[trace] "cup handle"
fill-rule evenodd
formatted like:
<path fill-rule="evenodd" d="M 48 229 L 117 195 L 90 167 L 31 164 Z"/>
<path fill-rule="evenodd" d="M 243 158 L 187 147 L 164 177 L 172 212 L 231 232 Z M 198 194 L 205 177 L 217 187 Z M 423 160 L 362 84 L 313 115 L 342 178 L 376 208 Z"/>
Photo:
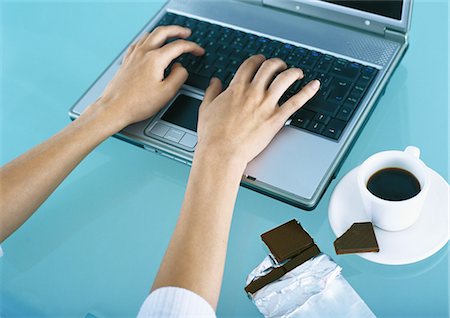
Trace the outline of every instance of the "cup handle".
<path fill-rule="evenodd" d="M 405 148 L 404 152 L 411 155 L 416 158 L 419 158 L 420 156 L 420 149 L 414 146 L 409 146 Z"/>

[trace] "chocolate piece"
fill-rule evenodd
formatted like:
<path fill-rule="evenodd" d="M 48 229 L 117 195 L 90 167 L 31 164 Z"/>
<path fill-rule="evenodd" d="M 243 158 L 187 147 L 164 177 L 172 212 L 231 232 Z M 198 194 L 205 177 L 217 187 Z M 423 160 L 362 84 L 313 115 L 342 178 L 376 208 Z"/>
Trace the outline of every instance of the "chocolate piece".
<path fill-rule="evenodd" d="M 379 252 L 379 249 L 378 245 L 373 228 L 372 222 L 365 222 L 363 223 L 355 223 L 341 236 L 335 240 L 334 245 L 337 254 L 363 253 L 366 252 Z"/>
<path fill-rule="evenodd" d="M 247 293 L 253 294 L 262 288 L 271 283 L 279 279 L 288 272 L 312 258 L 320 254 L 321 253 L 318 247 L 314 244 L 308 248 L 298 255 L 288 261 L 280 267 L 273 268 L 270 272 L 263 276 L 255 280 L 250 283 L 244 288 Z"/>
<path fill-rule="evenodd" d="M 299 254 L 306 249 L 310 247 L 314 244 L 313 240 L 310 236 L 295 219 L 290 221 L 267 232 L 261 235 L 262 240 L 268 247 L 275 259 L 280 263 Z"/>

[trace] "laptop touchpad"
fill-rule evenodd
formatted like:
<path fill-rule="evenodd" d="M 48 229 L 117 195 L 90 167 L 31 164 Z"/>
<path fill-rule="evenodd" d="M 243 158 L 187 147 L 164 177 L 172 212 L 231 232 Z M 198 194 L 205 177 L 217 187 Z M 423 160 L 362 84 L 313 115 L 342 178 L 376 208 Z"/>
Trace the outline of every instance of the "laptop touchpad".
<path fill-rule="evenodd" d="M 196 132 L 197 130 L 198 111 L 201 103 L 201 100 L 191 97 L 186 95 L 180 94 L 166 111 L 160 119 L 173 124 Z"/>
<path fill-rule="evenodd" d="M 193 152 L 197 143 L 197 136 L 196 136 L 199 107 L 202 101 L 202 96 L 190 95 L 193 93 L 187 92 L 185 93 L 181 92 L 180 93 L 156 120 L 152 121 L 148 127 L 143 131 L 146 135 L 182 149 Z"/>

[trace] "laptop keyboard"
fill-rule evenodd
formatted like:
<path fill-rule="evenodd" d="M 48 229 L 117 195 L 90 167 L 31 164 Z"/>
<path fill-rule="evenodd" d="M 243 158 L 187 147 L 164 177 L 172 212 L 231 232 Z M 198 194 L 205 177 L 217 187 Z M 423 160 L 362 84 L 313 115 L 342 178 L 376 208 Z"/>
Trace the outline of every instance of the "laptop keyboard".
<path fill-rule="evenodd" d="M 321 87 L 317 94 L 292 116 L 290 125 L 334 140 L 338 140 L 347 124 L 360 104 L 372 81 L 378 72 L 375 68 L 290 44 L 281 42 L 230 28 L 167 12 L 156 25 L 180 25 L 191 29 L 192 33 L 188 40 L 195 42 L 207 50 L 203 57 L 196 57 L 190 54 L 184 54 L 175 61 L 180 63 L 190 72 L 186 84 L 203 90 L 207 88 L 211 77 L 215 76 L 221 79 L 225 87 L 229 84 L 242 62 L 249 57 L 256 54 L 262 54 L 269 58 L 277 57 L 284 60 L 291 67 L 297 67 L 302 69 L 305 75 L 303 79 L 296 81 L 280 99 L 280 105 L 295 94 L 311 80 L 318 79 L 321 83 Z"/>

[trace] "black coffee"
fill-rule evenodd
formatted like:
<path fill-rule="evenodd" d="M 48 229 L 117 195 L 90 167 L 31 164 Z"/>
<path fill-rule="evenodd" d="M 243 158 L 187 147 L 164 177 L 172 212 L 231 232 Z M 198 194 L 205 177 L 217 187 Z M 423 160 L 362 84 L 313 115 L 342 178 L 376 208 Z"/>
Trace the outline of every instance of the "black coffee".
<path fill-rule="evenodd" d="M 421 189 L 420 184 L 416 177 L 408 171 L 398 168 L 387 168 L 378 171 L 370 177 L 367 183 L 367 188 L 371 193 L 380 198 L 391 201 L 399 201 L 411 198 L 417 195 Z"/>

